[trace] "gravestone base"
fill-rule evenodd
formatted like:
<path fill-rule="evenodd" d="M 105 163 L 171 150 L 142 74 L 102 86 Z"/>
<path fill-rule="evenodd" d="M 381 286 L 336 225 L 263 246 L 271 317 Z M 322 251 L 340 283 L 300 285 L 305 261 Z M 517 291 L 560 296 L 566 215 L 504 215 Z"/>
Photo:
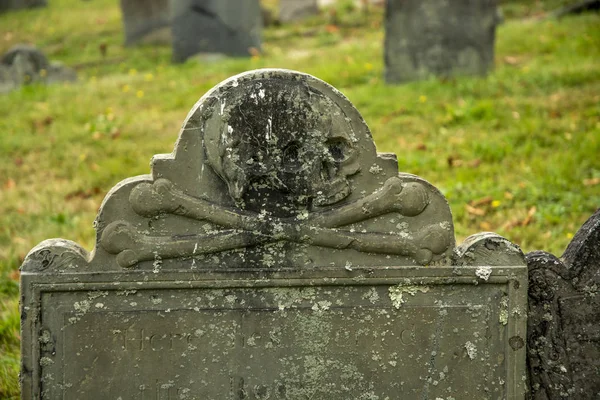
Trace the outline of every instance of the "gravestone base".
<path fill-rule="evenodd" d="M 526 309 L 526 267 L 494 267 L 484 281 L 475 267 L 447 268 L 386 268 L 346 270 L 221 272 L 214 271 L 146 273 L 87 274 L 30 272 L 26 263 L 21 281 L 26 298 L 34 300 L 23 304 L 24 325 L 23 349 L 30 349 L 31 357 L 24 358 L 23 398 L 61 399 L 106 398 L 180 398 L 185 399 L 262 398 L 295 399 L 310 397 L 334 399 L 365 398 L 494 398 L 521 399 L 524 391 L 524 369 Z"/>

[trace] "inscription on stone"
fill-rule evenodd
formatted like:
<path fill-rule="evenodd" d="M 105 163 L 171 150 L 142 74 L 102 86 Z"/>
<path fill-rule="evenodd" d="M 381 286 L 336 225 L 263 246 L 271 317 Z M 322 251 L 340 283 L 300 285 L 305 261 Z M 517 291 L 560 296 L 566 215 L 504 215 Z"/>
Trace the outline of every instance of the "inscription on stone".
<path fill-rule="evenodd" d="M 335 89 L 312 76 L 285 70 L 256 70 L 231 78 L 207 93 L 188 114 L 173 154 L 154 156 L 151 175 L 124 180 L 107 195 L 96 220 L 97 246 L 91 254 L 72 242 L 56 238 L 42 243 L 30 252 L 22 267 L 22 399 L 360 399 L 437 398 L 522 399 L 525 391 L 525 362 L 527 273 L 522 252 L 510 242 L 493 234 L 476 235 L 456 249 L 451 214 L 445 198 L 435 187 L 417 176 L 399 172 L 394 155 L 376 153 L 369 130 L 354 106 Z"/>

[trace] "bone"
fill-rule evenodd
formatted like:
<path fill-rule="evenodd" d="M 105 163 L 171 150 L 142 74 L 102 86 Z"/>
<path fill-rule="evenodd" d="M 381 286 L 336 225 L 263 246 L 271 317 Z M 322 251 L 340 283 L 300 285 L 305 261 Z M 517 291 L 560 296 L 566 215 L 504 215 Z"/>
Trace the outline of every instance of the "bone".
<path fill-rule="evenodd" d="M 405 216 L 415 216 L 419 214 L 426 208 L 429 203 L 429 198 L 425 189 L 422 185 L 416 182 L 404 183 L 397 177 L 392 177 L 387 180 L 382 187 L 373 193 L 353 203 L 345 205 L 333 210 L 312 213 L 308 219 L 308 223 L 313 222 L 320 226 L 327 227 L 338 227 L 359 222 L 392 212 L 397 212 Z"/>
<path fill-rule="evenodd" d="M 275 236 L 267 236 L 255 232 L 227 230 L 216 234 L 187 236 L 182 238 L 163 236 L 154 237 L 141 234 L 129 223 L 118 221 L 111 224 L 103 231 L 100 242 L 102 247 L 109 253 L 117 255 L 116 259 L 120 266 L 126 268 L 134 266 L 139 262 L 153 260 L 157 257 L 168 259 L 217 252 L 283 240 L 337 249 L 352 249 L 363 252 L 394 254 L 412 257 L 420 264 L 425 265 L 431 261 L 433 254 L 439 254 L 448 248 L 449 242 L 441 227 L 434 225 L 421 230 L 416 239 L 406 238 L 391 234 L 350 232 L 336 229 L 309 227 L 295 231 L 291 237 L 282 232 Z"/>
<path fill-rule="evenodd" d="M 255 232 L 227 230 L 214 234 L 186 236 L 181 238 L 166 236 L 153 237 L 141 234 L 130 224 L 122 221 L 117 221 L 108 225 L 102 233 L 100 241 L 102 248 L 111 254 L 116 254 L 117 263 L 124 268 L 135 266 L 138 262 L 153 260 L 157 257 L 164 259 L 183 257 L 188 257 L 201 254 L 214 253 L 227 250 L 255 245 L 272 240 Z"/>
<path fill-rule="evenodd" d="M 290 236 L 297 228 L 297 221 L 292 218 L 279 219 L 271 217 L 269 221 L 261 221 L 256 214 L 237 209 L 217 205 L 208 201 L 190 196 L 174 188 L 172 183 L 165 179 L 159 179 L 152 184 L 142 183 L 134 188 L 130 196 L 130 202 L 135 212 L 143 216 L 153 216 L 163 213 L 171 213 L 199 220 L 205 220 L 224 227 L 256 231 L 269 232 L 272 225 L 280 225 Z M 322 227 L 338 227 L 358 222 L 395 211 L 406 216 L 414 216 L 419 214 L 428 206 L 429 198 L 425 189 L 421 184 L 414 182 L 404 183 L 397 177 L 392 177 L 386 181 L 382 187 L 374 193 L 355 202 L 345 205 L 333 210 L 312 213 L 306 222 L 315 224 Z"/>

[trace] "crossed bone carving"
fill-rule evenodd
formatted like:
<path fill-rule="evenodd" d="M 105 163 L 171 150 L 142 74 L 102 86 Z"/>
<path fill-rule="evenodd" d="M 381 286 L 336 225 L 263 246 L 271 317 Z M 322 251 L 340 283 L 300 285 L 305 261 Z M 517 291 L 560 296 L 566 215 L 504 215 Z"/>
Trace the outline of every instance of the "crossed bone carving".
<path fill-rule="evenodd" d="M 313 212 L 307 215 L 300 214 L 296 217 L 276 218 L 232 207 L 222 206 L 203 199 L 190 196 L 175 188 L 169 180 L 159 179 L 152 183 L 141 183 L 132 190 L 129 201 L 134 211 L 143 217 L 155 217 L 162 214 L 173 214 L 196 220 L 203 220 L 225 228 L 214 233 L 201 235 L 169 236 L 148 236 L 139 232 L 128 222 L 116 221 L 108 225 L 102 233 L 100 243 L 107 252 L 117 255 L 117 263 L 123 267 L 130 267 L 142 261 L 194 256 L 279 241 L 286 241 L 338 249 L 354 249 L 361 252 L 392 254 L 414 257 L 419 264 L 427 264 L 435 254 L 442 254 L 449 246 L 448 234 L 438 225 L 427 226 L 411 237 L 373 232 L 363 233 L 338 228 L 393 212 L 406 216 L 417 216 L 429 205 L 429 197 L 424 187 L 416 182 L 404 183 L 396 176 L 387 180 L 382 187 L 370 195 L 354 202 L 331 210 Z"/>

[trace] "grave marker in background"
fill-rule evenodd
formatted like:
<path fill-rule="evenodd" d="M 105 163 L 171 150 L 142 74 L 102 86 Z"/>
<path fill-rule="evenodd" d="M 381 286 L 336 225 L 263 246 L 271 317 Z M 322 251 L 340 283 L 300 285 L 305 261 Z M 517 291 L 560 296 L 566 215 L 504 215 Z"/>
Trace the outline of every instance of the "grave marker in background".
<path fill-rule="evenodd" d="M 169 0 L 120 0 L 123 17 L 123 21 L 125 34 L 125 44 L 130 45 L 141 42 L 146 43 L 168 44 L 172 43 L 169 13 Z"/>
<path fill-rule="evenodd" d="M 14 10 L 29 8 L 40 7 L 45 7 L 47 4 L 47 0 L 0 0 L 0 12 Z"/>
<path fill-rule="evenodd" d="M 395 155 L 377 153 L 368 127 L 354 106 L 333 87 L 309 75 L 283 70 L 256 70 L 232 77 L 209 91 L 188 114 L 173 153 L 153 157 L 152 174 L 124 180 L 107 195 L 96 219 L 96 249 L 91 255 L 74 243 L 60 239 L 44 241 L 29 253 L 22 267 L 22 398 L 64 399 L 103 398 L 254 399 L 483 398 L 523 399 L 525 388 L 525 359 L 527 276 L 523 255 L 518 247 L 494 234 L 475 235 L 455 250 L 453 222 L 447 201 L 435 187 L 417 176 L 399 172 Z"/>
<path fill-rule="evenodd" d="M 295 21 L 318 14 L 319 10 L 317 0 L 280 0 L 280 10 L 279 17 L 280 21 L 285 23 Z"/>
<path fill-rule="evenodd" d="M 188 58 L 199 53 L 220 53 L 232 56 L 250 56 L 252 52 L 260 50 L 261 46 L 262 14 L 258 0 L 180 0 L 171 2 L 172 29 L 173 39 L 173 61 L 182 62 Z"/>
<path fill-rule="evenodd" d="M 385 77 L 387 82 L 394 83 L 423 79 L 433 76 L 474 75 L 485 75 L 493 66 L 494 56 L 495 29 L 497 22 L 497 0 L 388 0 L 386 6 L 385 27 L 386 31 L 385 46 Z"/>

